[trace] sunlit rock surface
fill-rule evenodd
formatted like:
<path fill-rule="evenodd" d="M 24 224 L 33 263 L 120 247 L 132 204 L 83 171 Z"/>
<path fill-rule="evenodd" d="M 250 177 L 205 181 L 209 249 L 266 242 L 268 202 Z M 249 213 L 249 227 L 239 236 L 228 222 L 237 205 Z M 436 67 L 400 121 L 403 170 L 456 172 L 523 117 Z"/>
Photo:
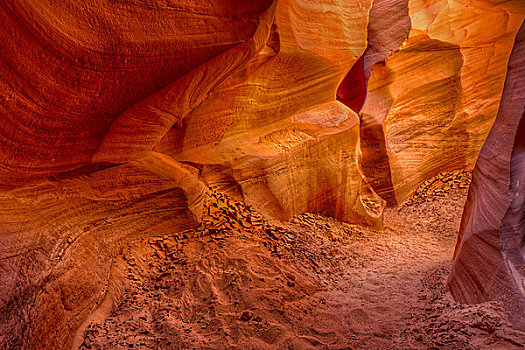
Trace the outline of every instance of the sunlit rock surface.
<path fill-rule="evenodd" d="M 352 110 L 333 98 L 340 82 L 366 47 L 366 30 L 370 1 L 317 4 L 307 2 L 281 1 L 278 5 L 272 32 L 265 48 L 247 64 L 214 89 L 203 103 L 195 108 L 183 123 L 172 127 L 154 149 L 159 152 L 168 154 L 177 160 L 194 163 L 203 170 L 203 179 L 209 184 L 231 192 L 239 188 L 238 195 L 268 215 L 285 219 L 302 212 L 318 212 L 347 221 L 374 224 L 380 224 L 383 201 L 377 197 L 364 179 L 359 166 L 359 119 Z"/>
<path fill-rule="evenodd" d="M 368 78 L 368 96 L 361 111 L 363 140 L 362 149 L 364 156 L 363 169 L 374 189 L 391 204 L 400 203 L 407 199 L 420 183 L 444 170 L 472 169 L 482 145 L 495 118 L 504 81 L 508 58 L 515 35 L 523 19 L 525 5 L 514 2 L 499 2 L 497 7 L 492 1 L 467 1 L 461 0 L 439 1 L 409 1 L 407 11 L 402 1 L 390 2 L 383 0 L 374 3 L 379 17 L 384 12 L 383 18 L 389 18 L 387 14 L 393 12 L 392 25 L 369 25 L 369 48 L 365 54 L 365 74 Z M 402 44 L 392 52 L 392 48 L 402 40 Z M 375 12 L 372 8 L 371 19 Z"/>
<path fill-rule="evenodd" d="M 83 3 L 61 0 L 52 2 L 3 1 L 0 10 L 0 190 L 0 342 L 27 348 L 68 348 L 88 318 L 120 286 L 109 283 L 123 247 L 139 237 L 179 232 L 199 224 L 204 187 L 210 186 L 248 204 L 270 218 L 285 219 L 304 212 L 321 213 L 349 222 L 381 227 L 384 204 L 402 203 L 423 181 L 443 171 L 471 169 L 496 115 L 514 38 L 525 12 L 521 1 L 296 0 L 119 2 L 100 0 Z"/>
<path fill-rule="evenodd" d="M 474 171 L 468 199 L 463 216 L 453 269 L 449 284 L 453 295 L 457 300 L 467 303 L 478 303 L 490 300 L 501 300 L 519 328 L 525 329 L 525 240 L 525 25 L 521 26 L 512 53 L 498 116 L 482 149 Z"/>

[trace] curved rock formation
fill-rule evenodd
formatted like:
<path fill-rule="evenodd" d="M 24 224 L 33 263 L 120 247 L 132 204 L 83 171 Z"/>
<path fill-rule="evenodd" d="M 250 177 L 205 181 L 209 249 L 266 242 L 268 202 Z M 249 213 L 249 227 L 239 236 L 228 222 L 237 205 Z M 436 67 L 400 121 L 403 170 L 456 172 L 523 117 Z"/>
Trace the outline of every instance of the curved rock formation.
<path fill-rule="evenodd" d="M 402 202 L 421 182 L 442 171 L 471 168 L 496 114 L 512 42 L 525 13 L 521 0 L 491 2 L 487 0 L 375 0 L 334 0 L 174 1 L 122 2 L 98 0 L 85 4 L 70 0 L 47 1 L 7 1 L 0 2 L 0 118 L 0 300 L 0 343 L 25 348 L 68 348 L 93 311 L 120 287 L 108 284 L 124 246 L 137 238 L 152 235 L 175 234 L 200 224 L 203 189 L 209 185 L 253 206 L 268 217 L 286 219 L 303 212 L 320 213 L 350 222 L 380 227 L 385 200 L 392 204 Z"/>
<path fill-rule="evenodd" d="M 381 224 L 382 200 L 376 196 L 361 174 L 358 155 L 359 121 L 355 113 L 343 105 L 334 101 L 335 92 L 342 78 L 365 49 L 369 0 L 352 3 L 341 1 L 329 1 L 317 4 L 303 1 L 281 1 L 277 4 L 274 23 L 260 28 L 251 44 L 258 52 L 247 65 L 232 73 L 207 93 L 204 79 L 220 79 L 201 66 L 185 84 L 175 83 L 126 111 L 114 124 L 95 157 L 97 161 L 119 162 L 152 150 L 167 154 L 179 161 L 190 162 L 203 171 L 203 178 L 209 185 L 218 186 L 230 192 L 234 191 L 248 203 L 254 205 L 267 215 L 284 219 L 303 212 L 319 212 L 348 221 L 372 224 Z M 212 71 L 225 75 L 232 71 L 220 65 L 241 61 L 232 50 L 207 63 Z M 192 100 L 205 94 L 209 95 L 201 102 Z"/>
<path fill-rule="evenodd" d="M 490 300 L 500 300 L 508 311 L 516 325 L 525 330 L 525 250 L 525 24 L 522 24 L 513 48 L 498 116 L 482 149 L 474 171 L 468 198 L 462 220 L 454 265 L 449 281 L 450 290 L 456 299 L 465 303 L 478 303 Z"/>
<path fill-rule="evenodd" d="M 61 349 L 69 347 L 73 331 L 77 329 L 107 293 L 111 265 L 122 249 L 133 240 L 157 234 L 181 231 L 198 225 L 202 211 L 201 205 L 204 188 L 196 175 L 160 154 L 126 164 L 95 171 L 77 178 L 74 174 L 33 186 L 6 192 L 0 194 L 0 267 L 2 283 L 0 287 L 0 323 L 2 328 L 0 343 L 11 349 L 19 348 L 40 349 L 54 348 Z"/>
<path fill-rule="evenodd" d="M 424 181 L 444 170 L 472 169 L 479 152 L 496 115 L 504 80 L 507 62 L 515 35 L 522 20 L 525 8 L 514 2 L 500 2 L 497 7 L 490 1 L 410 1 L 407 12 L 404 1 L 377 1 L 377 17 L 390 18 L 387 13 L 396 12 L 391 28 L 378 21 L 369 25 L 369 48 L 365 54 L 365 76 L 369 73 L 367 98 L 362 110 L 362 133 L 367 135 L 362 145 L 362 151 L 365 156 L 363 170 L 376 192 L 391 204 L 402 203 Z"/>
<path fill-rule="evenodd" d="M 182 79 L 181 84 L 192 84 L 191 78 L 187 78 L 187 73 L 195 69 L 202 70 L 202 65 L 227 51 L 234 50 L 223 65 L 213 65 L 212 71 L 200 84 L 202 91 L 192 93 L 192 103 L 226 71 L 250 56 L 250 42 L 260 27 L 265 25 L 265 14 L 274 1 L 266 0 L 245 2 L 239 1 L 232 7 L 230 1 L 214 1 L 213 6 L 207 1 L 153 1 L 147 6 L 141 3 L 124 3 L 102 0 L 85 5 L 75 1 L 66 0 L 53 2 L 7 1 L 0 3 L 2 51 L 0 55 L 0 115 L 3 121 L 0 126 L 0 185 L 22 185 L 30 181 L 88 164 L 116 118 L 131 106 L 174 81 Z"/>
<path fill-rule="evenodd" d="M 68 348 L 85 320 L 116 287 L 108 285 L 112 269 L 123 246 L 140 237 L 181 231 L 199 224 L 203 179 L 213 185 L 230 175 L 227 191 L 240 189 L 240 195 L 269 215 L 284 217 L 306 211 L 317 211 L 358 222 L 380 224 L 382 204 L 367 184 L 359 168 L 359 122 L 355 113 L 334 99 L 339 82 L 364 50 L 370 0 L 350 4 L 334 1 L 316 5 L 301 1 L 280 2 L 277 13 L 274 1 L 243 2 L 234 7 L 228 2 L 210 4 L 202 2 L 154 3 L 147 6 L 100 1 L 83 6 L 66 0 L 43 5 L 26 2 L 2 3 L 0 11 L 4 25 L 0 31 L 5 45 L 0 53 L 2 130 L 0 153 L 1 176 L 0 245 L 1 296 L 0 303 L 1 343 L 26 348 Z M 326 16 L 333 18 L 333 25 L 326 27 Z M 185 166 L 175 160 L 192 162 Z"/>

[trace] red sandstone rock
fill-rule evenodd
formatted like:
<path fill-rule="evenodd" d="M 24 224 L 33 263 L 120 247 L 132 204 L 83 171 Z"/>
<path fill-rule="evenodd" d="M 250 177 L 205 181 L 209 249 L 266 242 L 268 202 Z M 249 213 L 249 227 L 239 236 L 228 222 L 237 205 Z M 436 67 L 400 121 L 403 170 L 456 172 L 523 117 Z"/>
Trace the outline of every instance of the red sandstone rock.
<path fill-rule="evenodd" d="M 372 0 L 188 1 L 119 2 L 99 0 L 85 4 L 67 0 L 49 2 L 7 1 L 0 4 L 0 118 L 0 299 L 1 341 L 11 346 L 19 342 L 27 348 L 67 348 L 106 292 L 112 264 L 124 246 L 138 237 L 178 232 L 199 224 L 204 182 L 252 205 L 267 216 L 285 219 L 302 212 L 317 212 L 355 223 L 381 225 L 384 201 L 375 192 L 393 204 L 403 201 L 422 181 L 441 171 L 471 167 L 497 111 L 512 41 L 525 12 L 520 1 L 489 2 L 376 0 L 372 9 Z"/>
<path fill-rule="evenodd" d="M 383 202 L 366 182 L 359 166 L 359 122 L 356 113 L 333 99 L 340 81 L 365 49 L 369 1 L 364 0 L 357 3 L 322 3 L 314 4 L 298 1 L 282 1 L 277 5 L 272 35 L 265 37 L 271 42 L 243 67 L 233 73 L 213 89 L 202 103 L 188 108 L 189 113 L 166 133 L 158 133 L 162 138 L 153 149 L 158 152 L 168 154 L 178 161 L 190 162 L 203 170 L 203 179 L 209 184 L 230 192 L 237 191 L 239 196 L 269 216 L 285 219 L 302 212 L 319 212 L 346 221 L 376 225 L 380 225 Z M 119 149 L 109 147 L 104 156 L 96 155 L 99 161 L 115 161 L 112 157 L 119 153 Z M 129 126 L 111 136 L 119 142 L 128 138 L 119 134 L 132 130 Z M 180 103 L 158 96 L 179 108 Z M 129 139 L 128 144 L 134 147 L 137 142 Z M 143 125 L 130 120 L 130 125 Z M 136 138 L 141 132 L 129 136 Z M 123 155 L 130 156 L 131 150 Z"/>
<path fill-rule="evenodd" d="M 235 7 L 228 1 L 152 1 L 147 5 L 138 2 L 128 3 L 99 0 L 86 4 L 68 0 L 49 2 L 7 1 L 0 4 L 0 39 L 2 46 L 0 57 L 0 170 L 0 185 L 20 185 L 88 164 L 118 116 L 135 104 L 166 86 L 182 79 L 182 91 L 192 95 L 191 104 L 200 99 L 207 86 L 250 54 L 250 42 L 263 22 L 263 27 L 268 25 L 263 17 L 272 4 L 271 0 L 249 1 L 237 1 Z M 229 51 L 226 65 L 215 65 L 205 77 L 201 76 L 195 80 L 201 83 L 199 91 L 191 90 L 188 85 L 196 82 L 188 77 L 188 72 L 195 70 L 203 72 L 208 61 Z M 157 110 L 159 115 L 172 121 L 168 128 L 182 116 L 168 117 L 168 113 Z M 132 140 L 137 143 L 148 136 Z M 129 126 L 136 132 L 138 125 Z"/>
<path fill-rule="evenodd" d="M 64 178 L 45 182 L 35 186 L 0 193 L 0 269 L 1 273 L 0 296 L 0 308 L 1 322 L 0 343 L 8 348 L 59 349 L 68 348 L 75 331 L 105 296 L 110 278 L 110 268 L 114 263 L 114 259 L 130 241 L 158 234 L 176 232 L 196 226 L 201 215 L 202 196 L 204 188 L 194 174 L 160 155 L 93 172 L 81 177 Z"/>
<path fill-rule="evenodd" d="M 409 36 L 398 48 L 394 48 L 406 34 L 406 20 L 402 15 L 405 10 L 401 2 L 378 1 L 378 12 L 396 9 L 392 27 L 384 26 L 369 26 L 370 46 L 368 52 L 370 57 L 365 59 L 366 72 L 370 72 L 367 99 L 362 109 L 362 133 L 367 135 L 363 138 L 362 149 L 364 157 L 363 170 L 376 192 L 391 204 L 404 202 L 422 182 L 444 170 L 472 169 L 480 149 L 495 118 L 503 85 L 507 62 L 513 40 L 525 13 L 525 7 L 503 2 L 496 6 L 490 1 L 455 1 L 411 1 L 408 9 L 411 26 Z"/>
<path fill-rule="evenodd" d="M 525 329 L 525 153 L 525 24 L 522 24 L 513 48 L 498 116 L 482 149 L 473 174 L 472 183 L 462 220 L 453 269 L 449 281 L 450 290 L 457 300 L 464 303 L 478 303 L 490 300 L 501 300 L 514 321 L 521 329 Z"/>

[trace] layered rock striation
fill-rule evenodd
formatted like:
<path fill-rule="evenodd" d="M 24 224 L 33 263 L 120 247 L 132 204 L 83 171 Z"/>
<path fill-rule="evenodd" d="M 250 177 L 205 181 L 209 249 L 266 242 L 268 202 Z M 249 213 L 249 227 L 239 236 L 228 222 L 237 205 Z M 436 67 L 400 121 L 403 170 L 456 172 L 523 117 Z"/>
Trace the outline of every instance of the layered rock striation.
<path fill-rule="evenodd" d="M 180 231 L 198 226 L 202 213 L 203 186 L 196 174 L 161 155 L 155 155 L 124 164 L 99 170 L 93 169 L 86 175 L 87 168 L 80 178 L 74 174 L 63 175 L 58 179 L 0 194 L 0 274 L 2 282 L 0 286 L 0 343 L 2 348 L 14 349 L 19 348 L 37 349 L 54 348 L 59 349 L 68 348 L 76 330 L 111 290 L 119 286 L 110 286 L 112 267 L 124 247 L 134 240 L 156 234 Z"/>
<path fill-rule="evenodd" d="M 383 0 L 374 2 L 369 27 L 369 43 L 365 54 L 363 74 L 368 81 L 366 100 L 361 110 L 361 129 L 362 133 L 363 171 L 376 192 L 392 205 L 404 202 L 421 183 L 444 170 L 472 169 L 497 112 L 502 91 L 508 58 L 517 31 L 523 19 L 525 7 L 515 2 L 499 2 L 497 7 L 492 1 L 392 1 Z"/>
<path fill-rule="evenodd" d="M 478 303 L 490 300 L 501 300 L 514 321 L 521 329 L 525 329 L 525 159 L 525 24 L 522 25 L 516 39 L 510 60 L 503 94 L 497 118 L 481 151 L 474 172 L 467 202 L 463 215 L 452 273 L 449 280 L 449 286 L 454 298 L 465 303 Z"/>
<path fill-rule="evenodd" d="M 316 4 L 302 1 L 279 1 L 275 6 L 273 15 L 266 21 L 262 21 L 253 41 L 257 52 L 250 61 L 227 76 L 209 91 L 203 101 L 193 101 L 193 89 L 200 93 L 203 88 L 199 80 L 210 79 L 212 74 L 228 74 L 216 65 L 231 64 L 233 50 L 208 62 L 214 71 L 202 68 L 192 72 L 196 80 L 189 85 L 181 85 L 177 82 L 131 108 L 114 123 L 95 157 L 96 161 L 115 162 L 129 159 L 152 150 L 169 155 L 176 160 L 193 164 L 201 170 L 203 180 L 209 185 L 220 188 L 256 207 L 267 215 L 284 219 L 303 212 L 320 212 L 343 220 L 368 224 L 380 224 L 383 202 L 366 182 L 359 166 L 359 119 L 352 110 L 334 99 L 337 88 L 347 71 L 366 49 L 368 13 L 372 1 L 363 0 L 355 2 L 334 1 Z"/>
<path fill-rule="evenodd" d="M 67 348 L 90 315 L 120 287 L 110 283 L 123 247 L 140 237 L 178 232 L 200 225 L 204 188 L 212 187 L 248 204 L 269 218 L 286 219 L 304 212 L 322 213 L 346 221 L 380 227 L 385 202 L 393 205 L 404 201 L 422 182 L 443 171 L 470 170 L 496 116 L 512 43 L 525 12 L 521 1 L 411 0 L 331 0 L 181 1 L 119 2 L 98 0 L 85 4 L 67 0 L 51 2 L 9 1 L 0 2 L 0 118 L 0 281 L 0 342 L 25 348 Z"/>

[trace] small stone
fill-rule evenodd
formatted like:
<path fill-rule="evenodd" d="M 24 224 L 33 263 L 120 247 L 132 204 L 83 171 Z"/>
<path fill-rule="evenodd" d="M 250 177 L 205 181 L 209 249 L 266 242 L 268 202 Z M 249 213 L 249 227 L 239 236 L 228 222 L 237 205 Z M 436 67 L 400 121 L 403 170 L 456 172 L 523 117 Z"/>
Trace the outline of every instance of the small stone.
<path fill-rule="evenodd" d="M 249 321 L 253 317 L 254 313 L 250 311 L 244 311 L 241 316 L 241 320 L 245 321 Z"/>

